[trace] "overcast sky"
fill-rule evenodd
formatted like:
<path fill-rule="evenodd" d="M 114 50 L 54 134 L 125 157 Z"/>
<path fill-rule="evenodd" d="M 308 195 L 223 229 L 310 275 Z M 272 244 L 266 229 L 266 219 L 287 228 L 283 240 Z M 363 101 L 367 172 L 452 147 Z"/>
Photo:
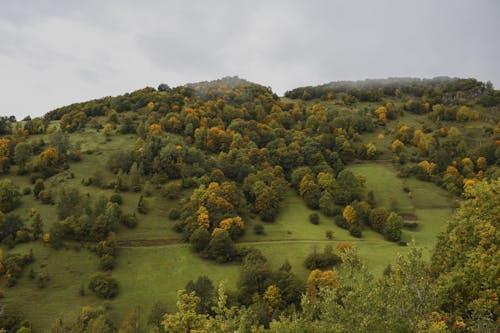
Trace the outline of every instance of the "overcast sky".
<path fill-rule="evenodd" d="M 84 0 L 0 0 L 0 115 L 37 116 L 63 105 L 109 95 L 117 95 L 147 86 L 157 87 L 160 82 L 172 86 L 235 75 L 270 87 L 279 94 L 298 86 L 315 85 L 332 81 L 401 76 L 431 77 L 444 75 L 475 78 L 493 82 L 496 88 L 500 88 L 500 0 L 464 1 L 460 0 L 340 1 L 250 1 Z"/>

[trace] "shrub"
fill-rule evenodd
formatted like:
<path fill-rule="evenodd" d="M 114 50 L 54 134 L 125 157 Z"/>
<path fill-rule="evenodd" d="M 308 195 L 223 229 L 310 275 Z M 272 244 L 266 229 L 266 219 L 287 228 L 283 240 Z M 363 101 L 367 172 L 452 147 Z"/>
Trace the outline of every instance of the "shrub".
<path fill-rule="evenodd" d="M 334 223 L 339 227 L 344 229 L 348 229 L 348 225 L 346 221 L 344 219 L 342 215 L 336 215 L 334 218 Z"/>
<path fill-rule="evenodd" d="M 42 190 L 38 195 L 38 197 L 41 201 L 42 204 L 51 204 L 53 203 L 52 192 L 49 190 Z"/>
<path fill-rule="evenodd" d="M 99 260 L 99 268 L 104 271 L 111 270 L 115 267 L 115 258 L 113 255 L 109 254 L 104 254 L 106 255 L 101 256 Z"/>
<path fill-rule="evenodd" d="M 331 246 L 326 246 L 323 253 L 319 253 L 315 251 L 306 257 L 304 264 L 306 268 L 310 270 L 319 269 L 326 269 L 330 268 L 335 265 L 341 263 L 341 258 L 337 254 L 333 253 L 333 250 Z"/>
<path fill-rule="evenodd" d="M 31 188 L 29 187 L 25 187 L 22 192 L 23 192 L 23 195 L 27 195 L 31 194 Z"/>
<path fill-rule="evenodd" d="M 260 224 L 256 224 L 255 226 L 254 224 L 253 230 L 254 228 L 254 233 L 258 235 L 263 235 L 264 233 L 264 225 Z"/>
<path fill-rule="evenodd" d="M 50 277 L 47 272 L 42 272 L 38 274 L 37 280 L 37 284 L 40 289 L 41 289 L 45 288 L 47 284 L 50 279 Z"/>
<path fill-rule="evenodd" d="M 326 238 L 330 240 L 334 239 L 333 238 L 333 231 L 331 230 L 327 230 L 325 233 Z"/>
<path fill-rule="evenodd" d="M 167 184 L 162 188 L 161 195 L 166 198 L 169 199 L 173 200 L 174 199 L 178 199 L 181 193 L 181 185 L 172 182 Z"/>
<path fill-rule="evenodd" d="M 39 178 L 35 180 L 33 191 L 34 195 L 38 198 L 41 191 L 45 189 L 44 183 L 43 179 Z"/>
<path fill-rule="evenodd" d="M 178 221 L 173 225 L 172 230 L 178 233 L 180 233 L 184 231 L 185 225 L 186 225 L 184 221 Z"/>
<path fill-rule="evenodd" d="M 137 225 L 138 224 L 136 215 L 133 213 L 129 214 L 123 214 L 120 219 L 120 223 L 126 227 L 130 229 L 132 229 L 136 227 Z"/>
<path fill-rule="evenodd" d="M 318 225 L 320 221 L 320 218 L 318 214 L 317 213 L 313 213 L 309 215 L 309 219 L 310 223 L 314 225 Z"/>
<path fill-rule="evenodd" d="M 181 213 L 179 209 L 177 208 L 172 208 L 169 213 L 169 216 L 168 216 L 170 220 L 178 220 L 180 217 Z"/>
<path fill-rule="evenodd" d="M 141 214 L 147 214 L 148 210 L 148 205 L 143 196 L 141 195 L 138 202 L 137 207 L 137 211 Z"/>
<path fill-rule="evenodd" d="M 357 224 L 356 224 L 349 226 L 349 232 L 353 237 L 360 238 L 362 237 L 362 231 L 361 227 Z"/>
<path fill-rule="evenodd" d="M 116 193 L 112 195 L 111 196 L 109 200 L 110 202 L 117 203 L 119 205 L 121 205 L 123 202 L 122 196 L 120 194 L 116 194 Z"/>
<path fill-rule="evenodd" d="M 210 233 L 204 228 L 197 228 L 191 235 L 189 239 L 190 242 L 194 251 L 199 252 L 203 251 L 208 245 L 210 241 Z"/>
<path fill-rule="evenodd" d="M 111 277 L 105 275 L 99 274 L 92 277 L 89 283 L 88 288 L 101 298 L 108 299 L 112 299 L 118 295 L 119 289 L 117 280 Z"/>

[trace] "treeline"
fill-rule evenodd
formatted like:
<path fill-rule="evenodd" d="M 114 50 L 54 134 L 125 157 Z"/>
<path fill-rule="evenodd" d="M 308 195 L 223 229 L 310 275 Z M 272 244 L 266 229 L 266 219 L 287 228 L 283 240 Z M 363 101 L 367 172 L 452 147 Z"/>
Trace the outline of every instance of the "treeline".
<path fill-rule="evenodd" d="M 296 99 L 310 100 L 317 99 L 329 100 L 337 98 L 341 99 L 348 104 L 352 104 L 357 101 L 364 102 L 379 102 L 384 98 L 390 98 L 399 97 L 402 95 L 411 96 L 428 100 L 433 104 L 458 104 L 472 100 L 476 100 L 481 104 L 485 106 L 492 106 L 497 105 L 500 101 L 499 92 L 493 89 L 491 83 L 483 83 L 474 79 L 464 79 L 444 77 L 437 77 L 432 79 L 406 78 L 372 79 L 361 81 L 343 81 L 333 82 L 317 86 L 300 87 L 286 92 L 285 97 Z"/>

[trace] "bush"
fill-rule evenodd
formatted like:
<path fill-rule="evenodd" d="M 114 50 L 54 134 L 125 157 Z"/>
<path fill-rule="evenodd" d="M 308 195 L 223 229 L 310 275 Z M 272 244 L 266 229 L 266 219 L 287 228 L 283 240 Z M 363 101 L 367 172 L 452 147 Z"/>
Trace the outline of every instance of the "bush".
<path fill-rule="evenodd" d="M 314 225 L 318 225 L 320 222 L 320 218 L 318 214 L 317 213 L 313 213 L 309 215 L 309 219 L 310 223 Z"/>
<path fill-rule="evenodd" d="M 336 215 L 334 218 L 334 223 L 339 227 L 344 229 L 348 229 L 349 226 L 345 220 L 342 215 Z"/>
<path fill-rule="evenodd" d="M 148 205 L 146 201 L 145 201 L 143 196 L 141 195 L 137 205 L 137 211 L 141 214 L 147 214 L 148 210 Z"/>
<path fill-rule="evenodd" d="M 43 179 L 39 178 L 37 178 L 34 183 L 33 194 L 34 192 L 35 197 L 38 198 L 41 191 L 45 189 L 44 183 Z"/>
<path fill-rule="evenodd" d="M 179 198 L 181 193 L 181 185 L 171 182 L 164 186 L 161 192 L 161 195 L 166 198 L 171 200 Z"/>
<path fill-rule="evenodd" d="M 170 220 L 178 220 L 180 217 L 181 213 L 179 209 L 177 208 L 172 208 L 170 211 L 168 216 Z"/>
<path fill-rule="evenodd" d="M 111 277 L 105 275 L 99 274 L 92 277 L 89 283 L 88 288 L 101 298 L 108 299 L 112 299 L 118 295 L 119 289 L 117 280 Z"/>
<path fill-rule="evenodd" d="M 115 194 L 111 195 L 111 196 L 109 200 L 110 202 L 117 203 L 119 205 L 121 205 L 123 202 L 122 196 L 119 194 Z"/>
<path fill-rule="evenodd" d="M 23 190 L 23 195 L 27 195 L 31 194 L 31 188 L 29 187 L 25 187 Z"/>
<path fill-rule="evenodd" d="M 326 238 L 330 240 L 334 239 L 333 238 L 333 231 L 331 230 L 327 230 L 325 233 Z"/>
<path fill-rule="evenodd" d="M 111 270 L 115 267 L 115 258 L 114 256 L 109 254 L 104 254 L 106 255 L 101 256 L 99 260 L 99 268 L 104 271 Z"/>
<path fill-rule="evenodd" d="M 306 268 L 310 270 L 319 269 L 326 269 L 330 268 L 335 265 L 340 264 L 342 260 L 338 255 L 334 254 L 331 246 L 326 246 L 323 253 L 319 253 L 315 251 L 306 257 L 304 264 Z"/>
<path fill-rule="evenodd" d="M 362 237 L 362 230 L 360 226 L 356 224 L 349 227 L 349 232 L 353 237 L 360 238 Z"/>
<path fill-rule="evenodd" d="M 253 230 L 254 228 L 254 233 L 258 235 L 263 235 L 264 233 L 264 225 L 260 224 L 256 224 L 255 226 L 254 224 Z"/>
<path fill-rule="evenodd" d="M 123 214 L 120 219 L 120 223 L 126 227 L 130 229 L 132 229 L 136 227 L 137 225 L 138 224 L 136 215 L 133 213 L 131 214 Z"/>
<path fill-rule="evenodd" d="M 172 230 L 178 233 L 180 233 L 184 231 L 185 225 L 186 225 L 184 221 L 178 221 L 173 225 Z"/>
<path fill-rule="evenodd" d="M 42 190 L 38 195 L 38 197 L 40 200 L 42 204 L 51 204 L 53 203 L 52 192 L 49 190 Z"/>
<path fill-rule="evenodd" d="M 190 242 L 194 251 L 199 252 L 203 251 L 208 245 L 210 241 L 210 233 L 204 228 L 197 228 L 191 235 L 189 239 Z"/>

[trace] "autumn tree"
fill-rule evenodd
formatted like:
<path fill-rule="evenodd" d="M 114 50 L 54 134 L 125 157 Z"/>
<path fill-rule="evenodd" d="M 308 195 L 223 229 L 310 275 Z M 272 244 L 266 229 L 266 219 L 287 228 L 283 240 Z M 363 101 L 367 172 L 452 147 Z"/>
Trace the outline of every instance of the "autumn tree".
<path fill-rule="evenodd" d="M 306 286 L 307 296 L 312 299 L 315 299 L 321 289 L 333 289 L 339 287 L 339 285 L 336 272 L 331 270 L 322 271 L 318 269 L 314 269 L 316 270 L 311 271 L 307 280 Z"/>
<path fill-rule="evenodd" d="M 163 326 L 166 332 L 176 333 L 195 332 L 205 332 L 205 328 L 207 324 L 207 316 L 204 314 L 198 314 L 196 311 L 198 305 L 200 301 L 200 298 L 196 296 L 194 292 L 188 293 L 184 290 L 179 290 L 177 293 L 177 312 L 172 314 L 165 314 L 163 322 Z"/>
<path fill-rule="evenodd" d="M 0 138 L 0 171 L 4 173 L 5 173 L 9 170 L 10 164 L 10 150 L 9 145 L 11 140 L 7 138 Z"/>

